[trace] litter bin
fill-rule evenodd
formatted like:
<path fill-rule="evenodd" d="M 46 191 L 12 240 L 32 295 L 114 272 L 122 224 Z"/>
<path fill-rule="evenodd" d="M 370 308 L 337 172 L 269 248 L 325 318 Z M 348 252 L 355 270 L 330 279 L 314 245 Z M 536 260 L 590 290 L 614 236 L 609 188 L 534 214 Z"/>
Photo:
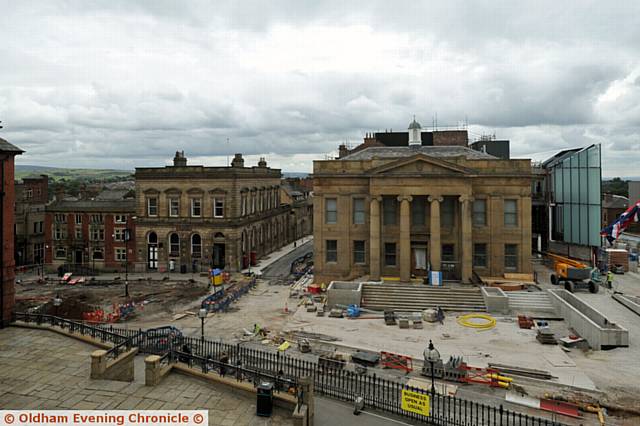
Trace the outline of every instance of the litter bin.
<path fill-rule="evenodd" d="M 257 416 L 265 417 L 269 417 L 272 415 L 273 403 L 273 384 L 269 382 L 263 382 L 258 385 L 257 390 L 257 395 L 256 412 Z"/>
<path fill-rule="evenodd" d="M 186 274 L 187 272 L 187 265 L 185 264 L 181 264 L 180 268 L 180 272 L 183 274 Z"/>

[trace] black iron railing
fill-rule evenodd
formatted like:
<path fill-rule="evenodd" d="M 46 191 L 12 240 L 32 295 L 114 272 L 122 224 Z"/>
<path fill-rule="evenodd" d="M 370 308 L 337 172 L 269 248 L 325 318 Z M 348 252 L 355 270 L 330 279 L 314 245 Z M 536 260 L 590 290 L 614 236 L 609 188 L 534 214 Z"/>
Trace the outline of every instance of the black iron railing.
<path fill-rule="evenodd" d="M 182 362 L 205 373 L 215 372 L 222 376 L 233 376 L 239 381 L 251 381 L 255 384 L 267 379 L 279 391 L 297 392 L 298 378 L 312 377 L 315 392 L 320 395 L 345 401 L 353 401 L 358 397 L 363 397 L 365 406 L 421 422 L 438 425 L 543 426 L 562 426 L 561 422 L 527 415 L 504 409 L 502 405 L 496 406 L 439 394 L 420 388 L 411 387 L 401 381 L 380 377 L 374 374 L 361 374 L 342 368 L 343 364 L 315 362 L 272 351 L 261 350 L 199 338 L 186 337 L 174 332 L 172 328 L 144 330 L 132 330 L 102 325 L 91 325 L 47 315 L 16 313 L 15 320 L 31 323 L 46 324 L 63 328 L 73 333 L 90 336 L 103 342 L 109 342 L 115 344 L 111 350 L 115 356 L 131 347 L 138 347 L 139 352 L 161 355 L 162 361 L 167 363 Z M 402 409 L 402 390 L 408 390 L 430 397 L 430 416 L 425 416 Z"/>

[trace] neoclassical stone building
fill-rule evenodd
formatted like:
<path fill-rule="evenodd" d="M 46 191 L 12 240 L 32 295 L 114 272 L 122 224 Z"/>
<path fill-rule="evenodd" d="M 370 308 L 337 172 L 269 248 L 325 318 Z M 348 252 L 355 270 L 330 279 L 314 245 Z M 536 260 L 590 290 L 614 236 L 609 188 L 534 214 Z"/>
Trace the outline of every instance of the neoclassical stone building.
<path fill-rule="evenodd" d="M 367 135 L 366 142 L 350 152 L 342 147 L 339 159 L 314 162 L 314 270 L 316 282 L 350 279 L 366 275 L 375 280 L 385 276 L 399 277 L 401 281 L 407 281 L 413 276 L 427 275 L 427 270 L 442 271 L 445 279 L 469 282 L 474 271 L 481 275 L 498 276 L 506 272 L 531 273 L 531 186 L 532 176 L 530 160 L 511 160 L 501 159 L 468 148 L 466 131 L 422 132 L 418 123 L 414 121 L 403 136 Z"/>
<path fill-rule="evenodd" d="M 136 168 L 135 178 L 136 192 L 136 235 L 138 259 L 144 259 L 137 267 L 143 270 L 165 270 L 171 267 L 202 270 L 212 266 L 234 270 L 244 268 L 266 254 L 294 240 L 296 226 L 294 206 L 281 202 L 281 170 L 267 167 L 267 163 L 262 158 L 258 165 L 246 168 L 241 154 L 236 154 L 230 167 L 206 167 L 199 165 L 188 165 L 183 152 L 177 152 L 172 166 L 146 168 Z"/>

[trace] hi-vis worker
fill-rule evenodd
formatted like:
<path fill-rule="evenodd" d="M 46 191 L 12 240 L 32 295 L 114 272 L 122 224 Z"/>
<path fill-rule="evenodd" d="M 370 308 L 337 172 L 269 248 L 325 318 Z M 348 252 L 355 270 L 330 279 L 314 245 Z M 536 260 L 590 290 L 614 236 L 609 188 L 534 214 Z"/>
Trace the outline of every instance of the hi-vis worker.
<path fill-rule="evenodd" d="M 607 287 L 610 289 L 612 289 L 612 284 L 613 278 L 614 276 L 612 271 L 608 271 L 607 276 Z"/>

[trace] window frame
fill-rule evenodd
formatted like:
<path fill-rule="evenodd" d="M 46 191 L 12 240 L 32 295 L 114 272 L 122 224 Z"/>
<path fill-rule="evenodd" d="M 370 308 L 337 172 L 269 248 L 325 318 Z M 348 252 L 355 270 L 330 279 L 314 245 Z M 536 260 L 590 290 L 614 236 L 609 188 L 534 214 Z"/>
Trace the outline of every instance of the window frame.
<path fill-rule="evenodd" d="M 75 224 L 78 225 L 82 225 L 83 221 L 82 218 L 82 214 L 75 214 Z"/>
<path fill-rule="evenodd" d="M 482 227 L 487 226 L 487 199 L 481 198 L 473 200 L 472 211 L 472 222 L 474 227 Z M 476 205 L 482 205 L 483 209 L 480 211 L 476 209 Z M 482 221 L 478 221 L 478 217 L 482 217 Z"/>
<path fill-rule="evenodd" d="M 398 204 L 396 196 L 382 196 L 382 224 L 386 226 L 394 226 L 398 224 Z M 391 214 L 391 206 L 393 209 L 393 214 Z"/>
<path fill-rule="evenodd" d="M 176 257 L 180 256 L 180 236 L 175 232 L 174 232 L 169 235 L 169 256 L 172 257 Z M 175 244 L 172 240 L 173 235 L 177 237 L 177 241 Z M 177 246 L 177 250 L 174 251 L 174 245 Z"/>
<path fill-rule="evenodd" d="M 325 240 L 325 263 L 337 263 L 338 257 L 338 241 L 336 240 Z M 330 249 L 330 244 L 331 242 L 331 245 L 335 245 L 335 247 Z M 330 255 L 331 252 L 331 257 Z"/>
<path fill-rule="evenodd" d="M 158 197 L 148 197 L 146 198 L 147 202 L 147 215 L 150 217 L 157 217 L 158 215 Z M 152 210 L 153 208 L 153 212 L 152 214 Z"/>
<path fill-rule="evenodd" d="M 64 247 L 56 247 L 54 251 L 54 258 L 57 259 L 66 259 L 67 257 L 66 248 Z M 63 253 L 61 256 L 60 253 Z"/>
<path fill-rule="evenodd" d="M 364 240 L 353 240 L 352 251 L 353 249 L 353 263 L 358 265 L 362 265 L 366 264 L 366 241 Z M 359 243 L 363 244 L 362 245 L 361 249 L 359 249 L 355 246 Z M 361 253 L 362 259 L 361 261 L 357 260 L 357 256 L 360 255 Z"/>
<path fill-rule="evenodd" d="M 214 197 L 213 200 L 213 217 L 216 218 L 224 218 L 224 214 L 225 200 L 223 197 Z M 219 215 L 218 212 L 219 207 L 221 209 L 221 213 Z M 220 203 L 221 205 L 219 206 L 216 204 Z"/>
<path fill-rule="evenodd" d="M 398 266 L 397 261 L 397 252 L 398 248 L 396 243 L 394 242 L 385 242 L 384 245 L 384 266 L 387 267 L 396 267 Z M 393 259 L 393 263 L 389 263 L 389 261 L 388 261 L 391 256 Z M 393 251 L 392 253 L 390 249 L 392 245 L 393 247 Z"/>
<path fill-rule="evenodd" d="M 115 248 L 114 249 L 114 260 L 117 262 L 127 262 L 127 248 L 117 247 Z"/>
<path fill-rule="evenodd" d="M 475 268 L 488 268 L 488 243 L 474 243 L 473 245 L 472 262 L 472 266 Z M 480 246 L 484 246 L 484 253 L 479 253 L 476 249 Z M 484 259 L 483 263 L 481 264 L 476 261 L 479 259 Z"/>
<path fill-rule="evenodd" d="M 510 243 L 506 243 L 504 246 L 504 270 L 511 272 L 518 270 L 519 260 L 519 251 L 518 253 L 519 248 L 518 244 Z M 514 254 L 508 254 L 507 252 L 507 247 L 514 247 Z M 509 265 L 507 261 L 511 258 L 514 262 L 514 266 Z"/>
<path fill-rule="evenodd" d="M 363 197 L 356 197 L 352 199 L 353 208 L 352 219 L 352 223 L 355 225 L 362 225 L 366 224 L 366 199 Z M 361 210 L 358 210 L 357 207 L 361 201 L 362 206 Z"/>
<path fill-rule="evenodd" d="M 505 227 L 518 227 L 518 199 L 503 199 L 503 212 L 504 216 L 503 221 Z M 507 211 L 507 205 L 514 205 L 514 211 Z M 508 223 L 507 217 L 511 217 L 514 223 Z"/>
<path fill-rule="evenodd" d="M 114 223 L 119 224 L 125 224 L 127 223 L 128 215 L 117 214 L 115 215 L 114 216 Z"/>
<path fill-rule="evenodd" d="M 441 246 L 441 261 L 444 262 L 451 263 L 456 262 L 456 248 L 454 243 L 442 243 Z M 448 248 L 451 248 L 451 252 L 449 254 L 448 252 Z M 447 250 L 444 250 L 446 246 Z"/>
<path fill-rule="evenodd" d="M 201 198 L 193 197 L 195 198 L 191 198 L 190 204 L 191 203 L 190 211 L 191 215 L 190 216 L 194 218 L 198 218 L 202 217 L 202 200 Z M 198 214 L 194 213 L 197 208 L 199 210 Z M 198 204 L 196 207 L 196 203 Z"/>
<path fill-rule="evenodd" d="M 202 256 L 202 238 L 200 234 L 196 233 L 191 235 L 191 253 L 192 257 L 198 257 L 198 258 Z M 194 238 L 198 237 L 199 241 L 198 245 L 194 243 Z M 195 247 L 198 247 L 198 251 L 194 250 Z"/>
<path fill-rule="evenodd" d="M 330 197 L 325 199 L 325 224 L 334 225 L 338 223 L 338 201 L 337 197 Z M 335 210 L 330 210 L 330 203 L 335 203 Z M 333 218 L 332 220 L 329 218 Z"/>

